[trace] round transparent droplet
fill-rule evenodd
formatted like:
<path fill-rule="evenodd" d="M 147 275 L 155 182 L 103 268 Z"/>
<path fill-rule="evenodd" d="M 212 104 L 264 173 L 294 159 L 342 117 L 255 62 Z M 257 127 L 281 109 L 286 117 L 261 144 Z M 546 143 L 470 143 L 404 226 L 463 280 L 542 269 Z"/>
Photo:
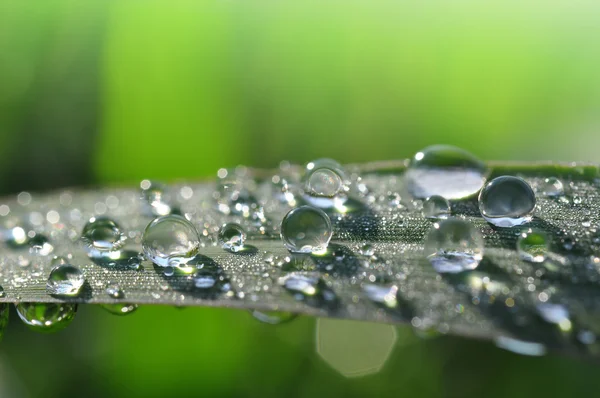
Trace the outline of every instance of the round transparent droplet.
<path fill-rule="evenodd" d="M 244 229 L 239 224 L 235 223 L 227 223 L 222 226 L 219 232 L 218 238 L 219 242 L 223 249 L 228 250 L 234 252 L 240 251 L 244 249 L 244 245 L 246 238 L 246 233 Z"/>
<path fill-rule="evenodd" d="M 14 306 L 21 320 L 31 329 L 38 332 L 49 333 L 60 331 L 70 324 L 74 318 L 77 311 L 77 304 L 65 303 L 19 303 Z"/>
<path fill-rule="evenodd" d="M 177 215 L 167 215 L 156 218 L 145 229 L 142 239 L 142 245 L 143 251 L 146 257 L 155 264 L 161 267 L 170 267 L 179 266 L 185 264 L 197 255 L 200 243 L 196 228 L 184 217 Z"/>
<path fill-rule="evenodd" d="M 544 262 L 549 251 L 550 241 L 546 233 L 539 231 L 528 231 L 522 233 L 519 237 L 517 243 L 517 249 L 521 258 L 526 261 L 537 263 Z"/>
<path fill-rule="evenodd" d="M 81 270 L 69 264 L 62 264 L 52 269 L 48 278 L 46 286 L 46 290 L 48 294 L 56 296 L 73 297 L 78 295 L 81 291 L 85 282 L 85 276 Z"/>
<path fill-rule="evenodd" d="M 261 322 L 274 325 L 290 322 L 296 318 L 297 314 L 289 312 L 279 311 L 262 311 L 254 310 L 252 312 L 252 316 Z"/>
<path fill-rule="evenodd" d="M 29 240 L 29 250 L 30 254 L 34 255 L 43 256 L 47 256 L 54 251 L 54 247 L 45 236 L 37 233 L 34 237 Z"/>
<path fill-rule="evenodd" d="M 450 215 L 450 203 L 444 197 L 437 195 L 433 195 L 424 200 L 422 213 L 425 218 L 432 219 L 447 219 Z"/>
<path fill-rule="evenodd" d="M 308 206 L 302 206 L 292 210 L 285 215 L 281 225 L 281 238 L 284 244 L 289 251 L 297 253 L 324 253 L 332 236 L 332 226 L 329 217 L 322 210 Z"/>
<path fill-rule="evenodd" d="M 162 216 L 171 214 L 172 210 L 170 203 L 170 198 L 165 187 L 161 184 L 155 181 L 143 180 L 140 184 L 141 192 L 141 196 L 143 203 L 143 210 L 146 215 L 151 216 Z"/>
<path fill-rule="evenodd" d="M 347 198 L 347 193 L 349 186 L 349 181 L 343 168 L 339 163 L 334 160 L 325 158 L 309 162 L 306 166 L 304 181 L 304 185 L 305 199 L 313 206 L 324 208 L 329 208 L 343 205 Z"/>
<path fill-rule="evenodd" d="M 494 179 L 485 185 L 481 191 L 478 199 L 480 212 L 485 220 L 498 227 L 512 227 L 524 224 L 531 221 L 536 204 L 536 197 L 530 185 L 524 180 L 518 177 L 510 176 L 502 176 Z"/>
<path fill-rule="evenodd" d="M 476 269 L 482 259 L 484 250 L 484 241 L 481 233 L 466 221 L 458 219 L 451 218 L 438 223 L 434 224 L 427 236 L 425 243 L 425 254 L 435 270 L 440 273 L 456 273 Z"/>
<path fill-rule="evenodd" d="M 125 295 L 123 291 L 118 285 L 114 284 L 109 284 L 105 290 L 106 294 L 110 297 L 116 299 L 121 299 L 125 297 Z"/>
<path fill-rule="evenodd" d="M 549 177 L 544 179 L 544 181 L 539 185 L 538 190 L 543 196 L 550 197 L 556 197 L 563 196 L 565 192 L 564 191 L 564 187 L 562 182 L 558 178 L 554 177 Z"/>
<path fill-rule="evenodd" d="M 117 303 L 115 304 L 105 304 L 101 305 L 102 308 L 114 315 L 122 316 L 130 314 L 134 312 L 138 309 L 138 304 L 122 303 Z"/>
<path fill-rule="evenodd" d="M 374 255 L 375 254 L 375 250 L 373 245 L 369 243 L 366 243 L 362 245 L 359 250 L 359 254 L 365 257 L 370 257 Z"/>
<path fill-rule="evenodd" d="M 19 226 L 15 226 L 4 231 L 3 235 L 3 239 L 10 248 L 18 249 L 24 247 L 28 244 L 30 239 L 26 231 L 23 227 Z"/>
<path fill-rule="evenodd" d="M 468 152 L 456 147 L 445 145 L 434 145 L 426 148 L 416 154 L 411 160 L 405 174 L 406 187 L 412 195 L 418 198 L 426 198 L 431 196 L 438 195 L 450 200 L 468 197 L 477 193 L 485 183 L 488 171 L 484 163 Z"/>
<path fill-rule="evenodd" d="M 89 257 L 99 257 L 118 250 L 123 247 L 126 240 L 126 236 L 121 230 L 116 222 L 107 217 L 93 217 L 85 225 L 82 232 L 81 240 Z"/>

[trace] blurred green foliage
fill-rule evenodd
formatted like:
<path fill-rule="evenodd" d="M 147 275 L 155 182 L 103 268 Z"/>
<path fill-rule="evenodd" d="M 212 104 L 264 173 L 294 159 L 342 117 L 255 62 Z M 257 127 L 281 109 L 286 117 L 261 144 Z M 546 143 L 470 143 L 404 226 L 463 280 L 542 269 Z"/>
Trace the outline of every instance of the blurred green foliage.
<path fill-rule="evenodd" d="M 212 177 L 218 168 L 240 164 L 272 168 L 282 159 L 303 162 L 323 155 L 348 162 L 408 157 L 424 146 L 437 143 L 456 144 L 486 159 L 599 160 L 600 54 L 598 50 L 600 3 L 592 1 L 559 2 L 515 1 L 348 2 L 188 1 L 102 2 L 49 1 L 32 3 L 0 0 L 0 190 L 43 189 L 72 184 L 132 182 L 144 178 L 172 179 Z M 600 386 L 594 366 L 559 357 L 525 358 L 498 350 L 488 344 L 446 337 L 423 341 L 402 327 L 389 362 L 379 374 L 346 380 L 315 355 L 314 319 L 303 318 L 279 327 L 260 324 L 244 312 L 210 309 L 143 308 L 128 317 L 114 317 L 98 308 L 83 308 L 70 328 L 54 336 L 39 336 L 26 331 L 15 317 L 0 347 L 0 396 L 145 396 L 222 396 L 357 397 L 371 396 L 468 397 L 593 396 Z"/>

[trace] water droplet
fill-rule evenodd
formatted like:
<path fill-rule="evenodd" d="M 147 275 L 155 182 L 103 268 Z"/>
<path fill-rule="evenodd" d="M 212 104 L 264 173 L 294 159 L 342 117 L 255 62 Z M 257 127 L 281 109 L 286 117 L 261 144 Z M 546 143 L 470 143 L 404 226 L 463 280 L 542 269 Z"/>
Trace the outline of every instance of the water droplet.
<path fill-rule="evenodd" d="M 427 236 L 425 244 L 425 254 L 436 271 L 442 273 L 457 273 L 462 271 L 475 269 L 479 264 L 483 257 L 484 245 L 483 237 L 471 224 L 463 220 L 450 218 L 434 225 Z"/>
<path fill-rule="evenodd" d="M 438 195 L 434 195 L 427 198 L 423 203 L 423 208 L 422 213 L 425 218 L 432 219 L 447 219 L 450 215 L 450 203 L 443 197 Z"/>
<path fill-rule="evenodd" d="M 372 284 L 366 284 L 363 286 L 363 290 L 369 299 L 375 302 L 375 303 L 383 305 L 389 308 L 394 308 L 398 305 L 397 297 L 398 287 L 394 285 L 389 287 L 376 285 Z"/>
<path fill-rule="evenodd" d="M 48 278 L 46 286 L 46 291 L 49 295 L 71 297 L 76 296 L 80 293 L 85 281 L 85 277 L 81 270 L 69 264 L 62 264 L 52 269 Z"/>
<path fill-rule="evenodd" d="M 181 216 L 177 215 L 167 215 L 156 218 L 145 229 L 142 239 L 142 246 L 145 256 L 154 263 L 161 267 L 170 267 L 184 265 L 194 257 L 198 253 L 199 245 L 199 238 L 196 229 L 188 220 Z"/>
<path fill-rule="evenodd" d="M 325 252 L 332 235 L 332 226 L 329 217 L 322 210 L 308 206 L 302 206 L 291 210 L 285 216 L 281 225 L 281 237 L 284 244 L 289 251 L 299 253 L 312 253 L 316 254 Z"/>
<path fill-rule="evenodd" d="M 202 273 L 197 275 L 194 279 L 194 283 L 197 289 L 212 289 L 215 285 L 217 281 L 214 275 L 213 275 L 209 273 Z"/>
<path fill-rule="evenodd" d="M 543 196 L 550 197 L 556 197 L 564 195 L 564 188 L 563 184 L 560 180 L 555 177 L 548 177 L 550 178 L 545 178 L 543 182 L 539 185 L 539 191 Z"/>
<path fill-rule="evenodd" d="M 336 161 L 331 159 L 323 158 L 308 163 L 305 170 L 304 183 L 305 200 L 314 206 L 322 208 L 340 207 L 347 199 L 347 193 L 349 189 L 349 180 L 342 166 Z"/>
<path fill-rule="evenodd" d="M 494 179 L 490 182 L 481 190 L 478 201 L 480 211 L 485 220 L 498 227 L 514 227 L 531 221 L 536 204 L 536 200 L 535 195 L 532 189 L 526 181 L 520 178 L 512 176 L 502 176 Z"/>
<path fill-rule="evenodd" d="M 221 245 L 223 249 L 228 250 L 232 252 L 236 252 L 240 251 L 244 249 L 244 245 L 246 238 L 246 233 L 244 229 L 239 224 L 235 223 L 227 223 L 222 226 L 219 232 L 218 238 Z"/>
<path fill-rule="evenodd" d="M 527 261 L 538 263 L 544 262 L 549 249 L 549 238 L 543 231 L 530 231 L 528 232 L 523 232 L 519 237 L 517 243 L 517 249 L 521 258 Z"/>
<path fill-rule="evenodd" d="M 359 250 L 359 254 L 365 257 L 370 257 L 374 255 L 375 254 L 375 250 L 372 244 L 368 243 L 364 243 Z"/>
<path fill-rule="evenodd" d="M 19 303 L 14 306 L 21 320 L 33 330 L 38 332 L 49 333 L 60 331 L 70 324 L 74 318 L 77 311 L 77 304 L 63 303 Z"/>
<path fill-rule="evenodd" d="M 116 299 L 121 299 L 125 297 L 125 295 L 123 291 L 118 285 L 110 284 L 109 284 L 105 290 L 105 291 L 109 297 Z"/>
<path fill-rule="evenodd" d="M 335 294 L 318 275 L 289 274 L 279 279 L 279 283 L 285 287 L 298 301 L 305 301 L 307 304 L 315 306 L 326 305 L 335 305 L 337 302 L 337 298 Z"/>
<path fill-rule="evenodd" d="M 45 236 L 40 234 L 36 234 L 33 238 L 30 239 L 29 244 L 30 248 L 29 250 L 30 254 L 35 255 L 42 256 L 46 256 L 53 252 L 54 248 L 53 246 Z"/>
<path fill-rule="evenodd" d="M 494 343 L 498 347 L 518 354 L 530 356 L 542 356 L 546 354 L 546 348 L 543 344 L 532 342 L 523 341 L 508 337 L 504 336 L 501 336 L 494 339 Z"/>
<path fill-rule="evenodd" d="M 9 316 L 9 308 L 8 303 L 0 303 L 0 342 L 2 341 L 5 329 L 8 324 Z"/>
<path fill-rule="evenodd" d="M 416 154 L 411 160 L 405 175 L 407 187 L 410 193 L 417 198 L 426 198 L 434 195 L 438 195 L 450 200 L 468 197 L 477 193 L 485 183 L 487 175 L 487 169 L 484 163 L 468 152 L 456 147 L 444 145 L 434 145 L 426 148 Z"/>
<path fill-rule="evenodd" d="M 552 323 L 558 325 L 560 329 L 566 332 L 571 330 L 572 324 L 569 318 L 569 311 L 564 305 L 558 304 L 549 303 L 545 302 L 546 303 L 539 303 L 536 307 L 541 317 L 547 322 Z"/>
<path fill-rule="evenodd" d="M 101 307 L 112 314 L 120 316 L 128 315 L 134 312 L 138 309 L 138 304 L 118 303 L 115 304 L 102 304 Z"/>
<path fill-rule="evenodd" d="M 277 311 L 262 311 L 254 310 L 251 315 L 258 320 L 264 323 L 275 325 L 289 322 L 293 320 L 297 317 L 297 314 L 289 312 Z"/>
<path fill-rule="evenodd" d="M 142 198 L 144 205 L 144 213 L 149 216 L 162 216 L 171 214 L 172 210 L 166 190 L 163 185 L 154 181 L 146 180 L 141 180 L 140 187 L 142 191 Z"/>
<path fill-rule="evenodd" d="M 83 229 L 81 239 L 88 256 L 93 257 L 100 257 L 119 250 L 125 243 L 126 237 L 116 223 L 112 220 L 106 217 L 92 217 L 86 224 Z"/>

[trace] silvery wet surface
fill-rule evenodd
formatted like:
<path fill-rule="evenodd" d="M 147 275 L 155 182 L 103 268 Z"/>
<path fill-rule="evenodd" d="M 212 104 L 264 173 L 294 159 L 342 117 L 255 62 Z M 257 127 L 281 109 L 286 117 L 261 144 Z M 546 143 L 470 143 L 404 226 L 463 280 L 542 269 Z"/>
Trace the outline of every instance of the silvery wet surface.
<path fill-rule="evenodd" d="M 600 182 L 597 168 L 592 166 L 536 167 L 502 166 L 497 175 L 510 173 L 525 179 L 537 194 L 537 207 L 527 227 L 545 231 L 551 239 L 551 249 L 560 259 L 538 263 L 524 261 L 517 249 L 517 240 L 524 227 L 498 228 L 482 219 L 475 198 L 452 201 L 453 216 L 470 223 L 485 239 L 484 257 L 476 270 L 450 275 L 437 274 L 425 256 L 422 245 L 434 222 L 422 217 L 423 200 L 410 197 L 403 178 L 404 162 L 345 166 L 351 183 L 346 201 L 340 207 L 326 209 L 333 226 L 333 237 L 326 253 L 318 255 L 306 254 L 300 262 L 286 249 L 280 238 L 280 224 L 284 215 L 294 206 L 305 204 L 295 187 L 302 186 L 301 167 L 289 166 L 270 172 L 246 169 L 237 182 L 253 197 L 250 211 L 221 211 L 214 182 L 164 184 L 171 202 L 167 206 L 191 221 L 199 236 L 198 254 L 185 265 L 191 269 L 166 271 L 141 256 L 143 231 L 154 218 L 138 187 L 64 190 L 42 194 L 32 193 L 26 203 L 17 197 L 0 200 L 0 284 L 5 292 L 0 302 L 62 302 L 45 291 L 54 256 L 62 256 L 85 274 L 86 284 L 80 295 L 67 301 L 83 303 L 114 304 L 124 301 L 107 294 L 107 288 L 116 284 L 126 297 L 127 303 L 220 306 L 266 311 L 279 311 L 392 323 L 409 323 L 418 329 L 493 339 L 503 336 L 577 354 L 597 355 L 596 336 L 600 331 L 600 242 Z M 80 235 L 90 217 L 106 216 L 117 223 L 127 239 L 119 252 L 99 259 L 88 257 Z M 248 232 L 244 245 L 254 249 L 237 252 L 223 250 L 217 236 L 223 223 L 238 223 Z M 22 228 L 29 238 L 43 234 L 55 249 L 46 255 L 30 250 L 27 242 L 16 246 L 8 240 L 14 227 Z M 539 304 L 560 304 L 568 310 L 569 322 L 552 323 L 539 314 Z M 565 189 L 564 195 L 550 196 L 538 194 L 550 176 L 559 178 Z M 298 294 L 292 281 L 315 281 L 316 295 Z M 275 175 L 288 181 L 291 193 L 281 200 L 281 188 L 272 182 Z M 210 287 L 197 287 L 197 279 L 214 280 Z M 234 205 L 244 209 L 245 204 L 238 201 Z M 260 208 L 261 217 L 252 215 Z"/>

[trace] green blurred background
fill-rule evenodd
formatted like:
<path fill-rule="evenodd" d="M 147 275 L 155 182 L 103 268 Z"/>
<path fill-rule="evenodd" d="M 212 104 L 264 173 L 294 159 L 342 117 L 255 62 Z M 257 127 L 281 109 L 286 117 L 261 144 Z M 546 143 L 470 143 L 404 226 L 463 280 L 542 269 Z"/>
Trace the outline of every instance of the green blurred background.
<path fill-rule="evenodd" d="M 283 159 L 299 162 L 325 156 L 348 162 L 404 158 L 433 143 L 455 144 L 485 159 L 600 161 L 600 3 L 596 1 L 352 1 L 313 2 L 239 1 L 55 1 L 33 2 L 0 0 L 0 194 L 77 185 L 114 184 L 149 179 L 212 178 L 218 168 L 242 164 L 271 168 Z M 315 319 L 304 318 L 276 327 L 258 323 L 241 310 L 145 308 L 126 318 L 112 316 L 98 308 L 82 307 L 73 325 L 57 335 L 37 335 L 25 329 L 14 316 L 0 348 L 0 397 L 161 397 L 168 396 L 353 397 L 469 397 L 594 396 L 600 387 L 596 366 L 561 357 L 528 358 L 501 351 L 488 344 L 448 337 L 421 339 L 405 328 L 396 329 L 397 339 L 385 366 L 377 373 L 357 378 L 345 378 L 316 353 Z M 366 353 L 381 348 L 359 334 L 354 337 Z M 353 328 L 340 323 L 341 337 Z"/>

